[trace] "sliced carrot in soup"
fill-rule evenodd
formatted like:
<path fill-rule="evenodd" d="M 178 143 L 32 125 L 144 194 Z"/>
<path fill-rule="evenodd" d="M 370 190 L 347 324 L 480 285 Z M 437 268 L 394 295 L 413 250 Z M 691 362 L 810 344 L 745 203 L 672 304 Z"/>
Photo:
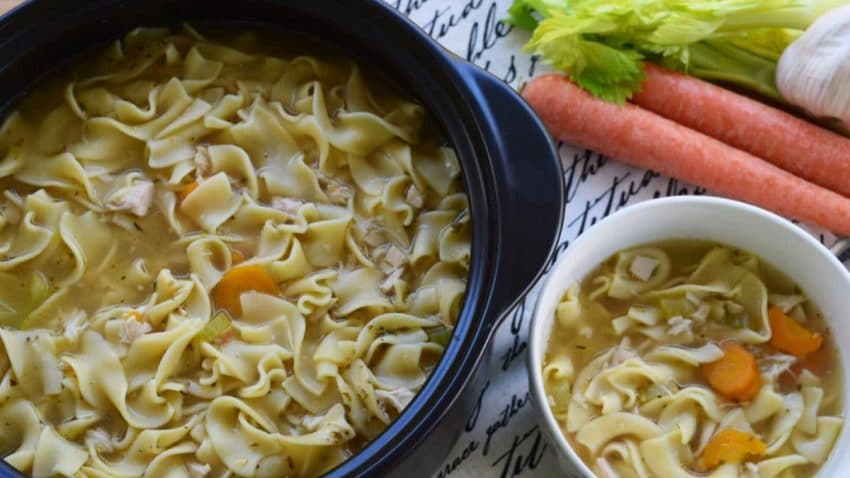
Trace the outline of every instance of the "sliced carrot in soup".
<path fill-rule="evenodd" d="M 713 469 L 722 464 L 729 463 L 741 463 L 751 456 L 756 456 L 764 454 L 767 448 L 766 444 L 753 434 L 735 429 L 724 429 L 717 434 L 709 441 L 700 458 L 700 466 L 703 471 Z"/>
<path fill-rule="evenodd" d="M 721 345 L 724 355 L 718 361 L 702 364 L 701 369 L 707 382 L 714 390 L 725 398 L 740 401 L 746 401 L 756 396 L 761 387 L 761 380 L 754 355 L 739 344 L 732 342 L 727 342 Z"/>
<path fill-rule="evenodd" d="M 823 337 L 819 334 L 813 332 L 786 314 L 778 307 L 773 306 L 769 310 L 768 316 L 771 327 L 772 333 L 770 345 L 777 350 L 797 356 L 804 356 L 820 349 L 823 343 Z"/>
<path fill-rule="evenodd" d="M 235 267 L 228 270 L 213 290 L 213 299 L 216 305 L 228 311 L 233 317 L 240 317 L 242 312 L 240 298 L 243 292 L 254 291 L 275 296 L 279 291 L 279 287 L 263 266 L 254 264 Z"/>

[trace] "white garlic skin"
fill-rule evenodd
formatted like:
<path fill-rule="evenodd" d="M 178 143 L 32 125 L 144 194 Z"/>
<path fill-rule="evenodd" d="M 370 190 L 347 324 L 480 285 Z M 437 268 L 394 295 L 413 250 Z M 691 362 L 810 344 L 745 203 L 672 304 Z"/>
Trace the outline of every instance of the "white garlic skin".
<path fill-rule="evenodd" d="M 778 63 L 776 78 L 777 87 L 782 95 L 788 102 L 801 108 L 813 116 L 821 118 L 838 120 L 844 128 L 850 130 L 850 5 L 829 11 L 814 22 L 803 35 L 791 44 L 783 53 Z"/>

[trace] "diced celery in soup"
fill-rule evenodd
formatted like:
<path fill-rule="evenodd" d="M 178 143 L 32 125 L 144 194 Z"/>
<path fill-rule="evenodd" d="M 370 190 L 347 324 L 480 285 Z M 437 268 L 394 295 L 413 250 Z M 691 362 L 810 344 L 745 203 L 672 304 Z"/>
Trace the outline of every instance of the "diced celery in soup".
<path fill-rule="evenodd" d="M 551 408 L 567 439 L 587 465 L 600 477 L 672 477 L 695 476 L 751 477 L 812 477 L 824 463 L 842 428 L 844 417 L 838 354 L 822 315 L 794 282 L 755 255 L 718 244 L 692 240 L 672 240 L 618 252 L 568 291 L 558 306 L 543 366 L 544 385 Z"/>
<path fill-rule="evenodd" d="M 137 29 L 93 59 L 76 64 L 36 88 L 8 115 L 0 130 L 0 452 L 8 463 L 31 476 L 316 476 L 336 466 L 384 430 L 417 394 L 445 348 L 461 306 L 470 260 L 469 213 L 457 159 L 421 107 L 347 58 L 310 50 L 257 33 L 219 33 L 214 42 L 186 26 L 180 31 Z"/>

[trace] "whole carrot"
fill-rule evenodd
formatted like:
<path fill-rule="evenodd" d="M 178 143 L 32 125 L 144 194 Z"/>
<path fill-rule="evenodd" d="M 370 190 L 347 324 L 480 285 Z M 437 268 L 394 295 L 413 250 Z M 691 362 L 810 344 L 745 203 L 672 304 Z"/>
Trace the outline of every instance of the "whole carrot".
<path fill-rule="evenodd" d="M 523 95 L 540 116 L 553 135 L 562 140 L 585 147 L 637 166 L 650 169 L 703 186 L 714 192 L 754 204 L 781 214 L 820 225 L 841 234 L 850 235 L 850 199 L 811 183 L 752 155 L 634 105 L 620 106 L 597 99 L 559 75 L 543 75 L 532 80 L 523 91 Z"/>
<path fill-rule="evenodd" d="M 764 159 L 798 176 L 850 197 L 850 139 L 775 108 L 699 79 L 666 69 L 647 62 L 645 66 L 646 79 L 642 86 L 642 91 L 633 96 L 631 102 L 680 124 L 704 133 L 725 143 Z"/>

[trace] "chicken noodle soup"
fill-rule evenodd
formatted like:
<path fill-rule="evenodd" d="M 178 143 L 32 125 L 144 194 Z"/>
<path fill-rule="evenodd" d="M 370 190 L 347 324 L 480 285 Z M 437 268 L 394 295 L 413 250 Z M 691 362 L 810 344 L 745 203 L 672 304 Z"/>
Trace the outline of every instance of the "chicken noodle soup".
<path fill-rule="evenodd" d="M 0 345 L 0 452 L 11 465 L 34 477 L 63 476 L 315 476 L 335 467 L 382 431 L 404 409 L 424 383 L 448 341 L 461 306 L 470 260 L 470 217 L 456 156 L 430 124 L 422 108 L 348 61 L 334 56 L 272 56 L 262 36 L 233 34 L 227 42 L 211 41 L 187 26 L 182 31 L 136 30 L 98 56 L 39 86 L 8 117 L 0 130 Z"/>
<path fill-rule="evenodd" d="M 792 281 L 752 254 L 713 243 L 690 240 L 674 240 L 618 252 L 567 292 L 559 305 L 543 363 L 544 386 L 551 409 L 568 441 L 589 467 L 600 477 L 812 477 L 825 461 L 842 427 L 844 414 L 837 351 L 821 314 Z"/>

